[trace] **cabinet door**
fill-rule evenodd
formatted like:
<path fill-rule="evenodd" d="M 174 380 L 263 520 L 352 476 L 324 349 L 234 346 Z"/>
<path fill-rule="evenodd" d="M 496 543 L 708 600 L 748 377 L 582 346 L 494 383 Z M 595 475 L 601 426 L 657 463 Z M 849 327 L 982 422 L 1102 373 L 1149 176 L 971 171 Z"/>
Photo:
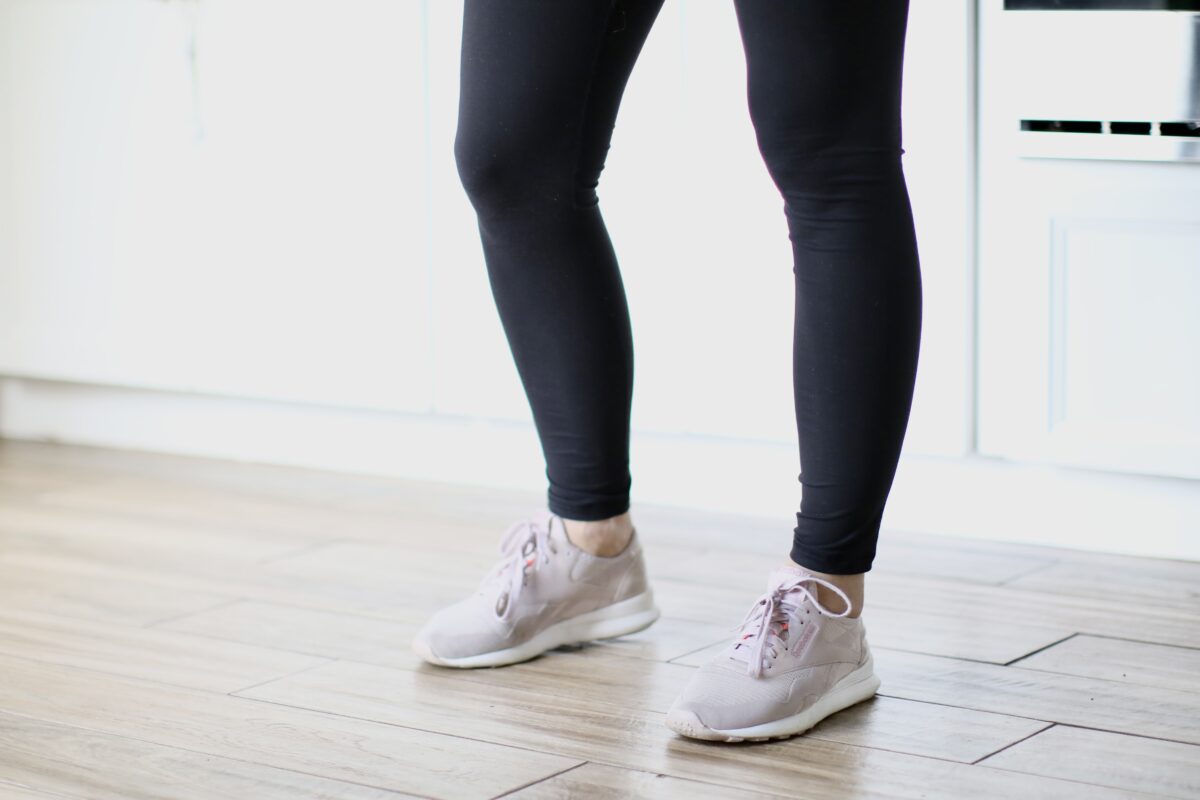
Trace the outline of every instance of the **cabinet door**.
<path fill-rule="evenodd" d="M 1005 12 L 999 0 L 983 2 L 980 123 L 980 450 L 989 455 L 1123 471 L 1200 478 L 1200 204 L 1196 203 L 1200 163 L 1072 157 L 1070 134 L 1045 133 L 1058 157 L 1034 157 L 1019 120 L 1032 117 L 1065 120 L 1155 119 L 1155 97 L 1167 77 L 1177 76 L 1184 64 L 1165 63 L 1144 92 L 1128 84 L 1141 68 L 1151 74 L 1172 41 L 1152 12 L 1135 12 L 1118 28 L 1065 39 L 1068 12 Z M 1111 34 L 1113 46 L 1103 46 L 1097 71 L 1081 67 L 1082 58 L 1030 47 L 1030 40 L 1100 44 Z M 1080 91 L 1045 91 L 1035 85 L 1057 79 L 1067 69 Z M 1098 138 L 1078 140 L 1093 155 L 1123 143 Z M 1086 82 L 1103 81 L 1103 90 Z"/>
<path fill-rule="evenodd" d="M 0 371 L 17 375 L 387 409 L 427 410 L 429 402 L 426 176 L 420 4 L 380 0 L 310 1 L 244 0 L 162 3 L 139 0 L 4 0 L 0 5 L 0 105 L 5 141 L 3 268 L 0 272 Z"/>

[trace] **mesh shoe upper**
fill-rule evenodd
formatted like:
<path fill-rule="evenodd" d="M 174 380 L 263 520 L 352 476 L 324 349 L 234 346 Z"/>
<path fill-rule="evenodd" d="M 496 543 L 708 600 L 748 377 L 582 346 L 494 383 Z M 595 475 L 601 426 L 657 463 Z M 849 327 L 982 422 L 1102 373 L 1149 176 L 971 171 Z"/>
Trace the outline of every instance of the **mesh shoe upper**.
<path fill-rule="evenodd" d="M 866 660 L 865 631 L 860 618 L 833 615 L 815 599 L 816 583 L 825 581 L 800 571 L 783 568 L 770 573 L 767 591 L 757 600 L 738 629 L 738 636 L 712 659 L 698 669 L 673 705 L 694 712 L 704 725 L 715 730 L 730 730 L 754 726 L 800 713 Z"/>
<path fill-rule="evenodd" d="M 642 549 L 635 530 L 625 550 L 612 557 L 595 556 L 580 549 L 568 540 L 561 518 L 541 508 L 526 519 L 518 521 L 505 532 L 500 544 L 501 557 L 473 594 L 436 612 L 417 634 L 440 658 L 462 658 L 518 646 L 550 625 L 616 603 L 647 591 L 648 585 Z"/>

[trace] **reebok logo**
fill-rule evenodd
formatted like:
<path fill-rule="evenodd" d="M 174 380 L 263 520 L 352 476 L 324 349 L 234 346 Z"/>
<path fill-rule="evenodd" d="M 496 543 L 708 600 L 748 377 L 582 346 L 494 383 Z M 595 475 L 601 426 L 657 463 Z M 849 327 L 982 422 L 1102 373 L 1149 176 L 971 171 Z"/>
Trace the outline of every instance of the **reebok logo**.
<path fill-rule="evenodd" d="M 803 626 L 800 634 L 790 649 L 794 657 L 800 657 L 808 647 L 817 632 L 817 625 L 809 623 Z"/>

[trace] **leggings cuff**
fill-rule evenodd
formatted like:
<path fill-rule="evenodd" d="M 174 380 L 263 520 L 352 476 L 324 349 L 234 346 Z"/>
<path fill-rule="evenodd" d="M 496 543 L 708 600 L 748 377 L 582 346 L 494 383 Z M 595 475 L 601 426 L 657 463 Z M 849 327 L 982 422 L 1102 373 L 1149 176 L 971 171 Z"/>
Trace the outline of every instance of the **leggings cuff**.
<path fill-rule="evenodd" d="M 547 491 L 547 505 L 549 510 L 557 516 L 572 520 L 589 521 L 605 520 L 619 515 L 629 510 L 631 505 L 629 494 L 601 496 L 563 495 L 552 488 Z"/>

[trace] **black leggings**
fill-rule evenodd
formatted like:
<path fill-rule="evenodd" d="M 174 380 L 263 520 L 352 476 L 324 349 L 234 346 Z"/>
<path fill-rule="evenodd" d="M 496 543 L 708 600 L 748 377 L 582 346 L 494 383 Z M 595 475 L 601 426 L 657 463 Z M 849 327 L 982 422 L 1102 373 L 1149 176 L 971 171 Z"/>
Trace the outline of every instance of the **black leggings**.
<path fill-rule="evenodd" d="M 734 0 L 747 63 L 748 106 L 762 157 L 781 196 L 793 252 L 795 284 L 793 374 L 802 492 L 790 557 L 809 569 L 836 574 L 867 572 L 874 558 L 884 504 L 891 488 L 910 412 L 919 348 L 922 300 L 921 277 L 911 207 L 901 163 L 901 82 L 909 0 Z M 600 212 L 596 190 L 626 82 L 663 0 L 465 0 L 459 116 L 454 151 L 461 180 L 477 215 L 491 291 L 531 409 L 547 466 L 549 510 L 568 519 L 597 520 L 621 514 L 630 508 L 629 440 L 633 374 L 631 323 L 618 263 Z M 718 220 L 695 219 L 696 236 Z M 702 191 L 703 174 L 696 174 L 695 185 L 679 191 Z"/>

